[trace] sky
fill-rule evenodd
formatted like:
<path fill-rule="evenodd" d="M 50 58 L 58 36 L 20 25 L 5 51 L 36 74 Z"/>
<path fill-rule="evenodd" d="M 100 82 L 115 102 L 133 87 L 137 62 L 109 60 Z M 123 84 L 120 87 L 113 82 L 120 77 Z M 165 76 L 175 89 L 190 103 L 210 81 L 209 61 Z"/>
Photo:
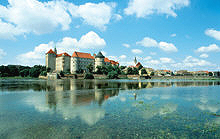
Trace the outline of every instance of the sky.
<path fill-rule="evenodd" d="M 192 71 L 203 70 L 215 71 L 220 70 L 220 0 L 122 0 L 118 1 L 110 0 L 85 0 L 81 1 L 77 0 L 0 0 L 0 65 L 16 64 L 33 66 L 39 64 L 45 65 L 45 53 L 50 49 L 56 47 L 59 53 L 66 52 L 71 55 L 76 51 L 85 52 L 93 54 L 102 51 L 105 56 L 109 58 L 120 62 L 120 65 L 134 65 L 134 57 L 145 67 L 150 67 L 155 69 L 188 70 Z"/>

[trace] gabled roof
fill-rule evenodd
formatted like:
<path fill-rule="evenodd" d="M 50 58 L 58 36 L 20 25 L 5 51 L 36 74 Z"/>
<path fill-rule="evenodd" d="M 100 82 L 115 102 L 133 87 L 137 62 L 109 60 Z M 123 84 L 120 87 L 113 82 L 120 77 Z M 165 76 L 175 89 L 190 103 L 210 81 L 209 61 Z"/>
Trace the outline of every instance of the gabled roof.
<path fill-rule="evenodd" d="M 97 58 L 105 58 L 101 52 L 100 52 L 94 57 Z"/>
<path fill-rule="evenodd" d="M 92 57 L 91 54 L 87 53 L 77 52 L 75 51 L 72 56 L 73 57 L 85 58 L 90 59 L 94 59 L 93 55 Z"/>
<path fill-rule="evenodd" d="M 104 58 L 104 62 L 106 62 L 110 63 L 111 62 L 108 58 Z"/>
<path fill-rule="evenodd" d="M 120 64 L 119 63 L 114 61 L 115 60 L 110 60 L 111 64 L 116 65 Z"/>
<path fill-rule="evenodd" d="M 64 52 L 66 53 L 57 54 L 57 57 L 64 56 L 62 55 L 66 56 L 71 57 L 68 53 Z"/>
<path fill-rule="evenodd" d="M 135 67 L 137 67 L 137 68 L 142 65 L 140 62 L 138 62 Z"/>
<path fill-rule="evenodd" d="M 46 54 L 56 54 L 51 48 Z"/>

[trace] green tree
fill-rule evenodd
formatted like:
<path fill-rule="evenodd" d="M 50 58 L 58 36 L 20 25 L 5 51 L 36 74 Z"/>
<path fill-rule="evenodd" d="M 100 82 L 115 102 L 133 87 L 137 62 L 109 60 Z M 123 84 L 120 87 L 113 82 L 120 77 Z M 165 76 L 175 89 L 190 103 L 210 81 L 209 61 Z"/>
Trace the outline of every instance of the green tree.
<path fill-rule="evenodd" d="M 107 75 L 109 79 L 118 79 L 118 73 L 116 71 L 112 71 L 107 74 L 109 75 Z"/>
<path fill-rule="evenodd" d="M 156 74 L 152 71 L 150 75 L 150 76 L 154 76 Z"/>
<path fill-rule="evenodd" d="M 213 73 L 211 72 L 208 73 L 209 76 L 213 76 Z"/>
<path fill-rule="evenodd" d="M 133 68 L 133 73 L 134 75 L 138 75 L 139 73 L 137 68 Z"/>
<path fill-rule="evenodd" d="M 84 79 L 94 79 L 94 78 L 93 74 L 89 73 L 86 73 L 84 77 Z"/>
<path fill-rule="evenodd" d="M 133 71 L 131 67 L 128 67 L 127 72 L 128 75 L 132 75 L 133 73 Z"/>
<path fill-rule="evenodd" d="M 88 66 L 86 67 L 90 73 L 92 73 L 94 68 L 92 63 L 88 64 L 90 65 L 86 65 Z"/>
<path fill-rule="evenodd" d="M 146 69 L 142 68 L 144 69 L 141 69 L 141 74 L 144 75 L 142 74 L 147 74 Z"/>
<path fill-rule="evenodd" d="M 25 77 L 29 76 L 29 69 L 24 69 L 19 72 L 20 76 Z"/>

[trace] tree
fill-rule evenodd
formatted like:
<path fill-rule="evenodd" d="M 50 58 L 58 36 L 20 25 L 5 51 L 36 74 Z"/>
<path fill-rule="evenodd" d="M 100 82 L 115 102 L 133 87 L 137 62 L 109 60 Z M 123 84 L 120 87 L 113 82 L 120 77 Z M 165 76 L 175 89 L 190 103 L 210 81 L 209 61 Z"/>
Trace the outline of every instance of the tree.
<path fill-rule="evenodd" d="M 128 75 L 132 75 L 133 73 L 133 71 L 131 67 L 128 67 L 127 72 Z"/>
<path fill-rule="evenodd" d="M 60 71 L 60 76 L 63 77 L 64 77 L 64 72 L 62 71 Z"/>
<path fill-rule="evenodd" d="M 84 77 L 84 79 L 94 79 L 94 78 L 93 74 L 89 73 L 86 73 Z"/>
<path fill-rule="evenodd" d="M 24 69 L 19 72 L 20 76 L 25 77 L 29 76 L 29 69 Z"/>
<path fill-rule="evenodd" d="M 51 68 L 49 66 L 46 70 L 47 72 L 51 72 Z"/>
<path fill-rule="evenodd" d="M 118 75 L 116 71 L 112 71 L 107 74 L 109 75 L 107 75 L 109 79 L 118 79 Z"/>
<path fill-rule="evenodd" d="M 39 74 L 42 76 L 45 76 L 46 78 L 47 74 L 47 71 L 43 71 Z"/>
<path fill-rule="evenodd" d="M 144 75 L 142 74 L 147 74 L 146 69 L 142 68 L 144 69 L 141 69 L 141 74 Z"/>
<path fill-rule="evenodd" d="M 88 66 L 86 67 L 90 73 L 92 73 L 94 68 L 92 63 L 88 64 L 90 65 L 86 65 Z"/>
<path fill-rule="evenodd" d="M 213 73 L 211 72 L 208 73 L 209 76 L 213 76 Z"/>
<path fill-rule="evenodd" d="M 150 76 L 154 76 L 156 74 L 152 71 L 150 75 Z"/>
<path fill-rule="evenodd" d="M 134 75 L 138 75 L 139 73 L 137 68 L 133 68 L 133 73 Z"/>

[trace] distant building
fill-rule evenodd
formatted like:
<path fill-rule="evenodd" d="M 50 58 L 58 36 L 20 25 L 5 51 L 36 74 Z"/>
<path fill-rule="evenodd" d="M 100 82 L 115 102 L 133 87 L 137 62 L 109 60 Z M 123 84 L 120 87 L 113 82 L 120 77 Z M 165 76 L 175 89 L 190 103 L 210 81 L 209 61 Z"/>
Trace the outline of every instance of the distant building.
<path fill-rule="evenodd" d="M 74 52 L 72 56 L 71 56 L 67 53 L 56 54 L 56 49 L 55 47 L 54 52 L 51 48 L 46 54 L 46 67 L 51 69 L 51 71 L 59 72 L 61 71 L 75 73 L 79 72 L 80 70 L 83 71 L 87 72 L 87 66 L 90 64 L 94 67 L 95 71 L 97 66 L 110 65 L 119 65 L 119 63 L 113 60 L 110 60 L 107 58 L 100 52 L 96 55 L 92 56 L 92 55 L 88 53 L 78 52 Z"/>

